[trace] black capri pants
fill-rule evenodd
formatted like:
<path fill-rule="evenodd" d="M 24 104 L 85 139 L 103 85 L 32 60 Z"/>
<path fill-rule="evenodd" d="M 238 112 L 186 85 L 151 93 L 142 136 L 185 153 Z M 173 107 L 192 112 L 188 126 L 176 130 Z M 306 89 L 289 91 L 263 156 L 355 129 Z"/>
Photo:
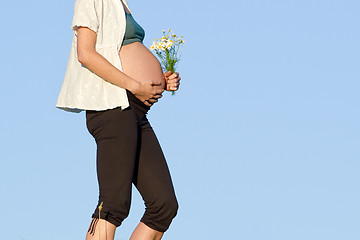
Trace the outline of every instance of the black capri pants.
<path fill-rule="evenodd" d="M 130 106 L 122 111 L 120 107 L 101 111 L 86 110 L 86 123 L 88 131 L 94 138 L 97 144 L 96 163 L 97 173 L 99 188 L 99 196 L 98 203 L 92 216 L 93 220 L 89 228 L 89 232 L 94 230 L 94 227 L 99 217 L 99 205 L 103 202 L 100 218 L 104 219 L 118 227 L 129 214 L 131 199 L 132 184 L 134 184 L 140 193 L 146 206 L 144 214 L 140 221 L 149 227 L 160 232 L 164 232 L 168 229 L 171 222 L 177 213 L 178 205 L 168 167 L 160 145 L 156 136 L 146 116 L 150 108 L 134 95 L 126 89 Z"/>

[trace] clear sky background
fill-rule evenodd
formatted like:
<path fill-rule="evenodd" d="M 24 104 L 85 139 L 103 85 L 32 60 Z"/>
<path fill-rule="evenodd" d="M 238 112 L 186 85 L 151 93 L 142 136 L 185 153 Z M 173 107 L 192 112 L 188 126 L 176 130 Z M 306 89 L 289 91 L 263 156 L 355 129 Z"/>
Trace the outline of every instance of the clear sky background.
<path fill-rule="evenodd" d="M 169 165 L 179 202 L 179 212 L 163 239 L 176 240 L 193 239 L 276 240 L 360 240 L 360 115 L 359 111 L 360 69 L 360 0 L 290 0 L 172 1 L 129 1 L 129 5 L 136 19 L 146 30 L 145 45 L 149 46 L 155 38 L 161 36 L 161 29 L 171 28 L 186 40 L 178 70 L 182 78 L 180 88 L 175 97 L 168 93 L 150 109 L 148 117 L 157 135 Z M 0 218 L 1 240 L 43 240 L 84 239 L 97 201 L 98 193 L 95 163 L 96 145 L 85 124 L 85 113 L 68 113 L 55 107 L 66 68 L 72 37 L 71 25 L 73 13 L 74 1 L 54 0 L 2 1 L 0 9 L 1 30 L 0 51 L 1 88 L 0 149 L 1 158 L 0 179 Z M 134 188 L 131 214 L 117 230 L 115 240 L 126 240 L 141 217 L 144 209 L 140 195 Z"/>

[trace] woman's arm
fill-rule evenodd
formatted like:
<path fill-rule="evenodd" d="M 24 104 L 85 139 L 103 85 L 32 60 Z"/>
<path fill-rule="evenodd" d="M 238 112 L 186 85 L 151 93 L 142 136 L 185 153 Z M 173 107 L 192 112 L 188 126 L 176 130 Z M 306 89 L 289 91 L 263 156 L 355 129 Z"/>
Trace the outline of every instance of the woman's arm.
<path fill-rule="evenodd" d="M 96 51 L 95 47 L 97 36 L 95 32 L 86 27 L 79 27 L 77 33 L 77 49 L 78 61 L 87 67 L 91 71 L 103 79 L 113 84 L 118 86 L 129 90 L 148 106 L 150 106 L 154 103 L 158 101 L 158 99 L 162 97 L 162 92 L 165 91 L 155 87 L 161 85 L 161 82 L 155 82 L 151 80 L 138 81 L 128 76 L 114 66 L 106 59 L 100 54 Z"/>

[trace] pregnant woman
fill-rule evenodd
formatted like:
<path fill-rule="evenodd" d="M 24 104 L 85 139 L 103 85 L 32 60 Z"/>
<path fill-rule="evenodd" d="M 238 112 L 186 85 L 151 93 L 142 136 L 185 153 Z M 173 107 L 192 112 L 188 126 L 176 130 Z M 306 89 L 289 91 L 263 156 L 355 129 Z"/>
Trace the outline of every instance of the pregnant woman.
<path fill-rule="evenodd" d="M 91 222 L 85 240 L 96 240 L 100 239 L 113 240 L 116 229 L 128 215 L 130 207 L 132 183 L 137 189 L 143 198 L 146 208 L 143 216 L 130 238 L 132 240 L 157 240 L 162 238 L 163 234 L 169 227 L 178 210 L 178 205 L 168 167 L 162 150 L 155 134 L 147 118 L 147 114 L 151 106 L 161 98 L 164 90 L 171 91 L 177 91 L 181 80 L 178 73 L 163 73 L 159 61 L 142 43 L 145 33 L 143 29 L 135 20 L 130 10 L 126 0 L 76 0 L 72 25 L 74 35 L 66 72 L 56 106 L 64 110 L 78 113 L 85 110 L 87 129 L 94 138 L 97 145 L 96 163 L 99 188 L 99 199 L 92 216 Z"/>

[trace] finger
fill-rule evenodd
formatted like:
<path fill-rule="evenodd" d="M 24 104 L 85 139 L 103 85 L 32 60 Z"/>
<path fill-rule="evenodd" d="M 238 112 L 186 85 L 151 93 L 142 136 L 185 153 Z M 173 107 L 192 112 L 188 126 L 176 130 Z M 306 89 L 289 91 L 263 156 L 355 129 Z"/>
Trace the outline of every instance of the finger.
<path fill-rule="evenodd" d="M 169 89 L 172 89 L 177 87 L 177 85 L 175 84 L 171 84 L 173 85 L 169 85 Z"/>
<path fill-rule="evenodd" d="M 158 99 L 150 98 L 152 99 L 148 99 L 147 101 L 152 104 L 156 103 L 157 101 L 158 103 Z"/>
<path fill-rule="evenodd" d="M 175 78 L 179 77 L 179 73 L 177 72 L 175 72 L 170 76 L 174 76 Z"/>
<path fill-rule="evenodd" d="M 173 82 L 175 83 L 168 84 L 168 86 L 172 87 L 176 86 L 175 87 L 179 85 L 181 83 L 179 82 Z"/>
<path fill-rule="evenodd" d="M 157 100 L 161 98 L 162 96 L 162 94 L 157 94 L 153 96 L 152 99 L 156 99 Z"/>
<path fill-rule="evenodd" d="M 174 84 L 180 81 L 178 80 L 180 79 L 175 78 L 177 79 L 172 79 L 167 81 L 167 84 Z"/>
<path fill-rule="evenodd" d="M 178 77 L 174 78 L 175 81 L 176 79 L 176 83 L 177 82 L 181 80 L 181 77 Z M 172 79 L 172 80 L 173 80 L 173 79 Z"/>
<path fill-rule="evenodd" d="M 173 86 L 173 84 L 169 84 L 166 86 L 166 90 L 169 91 Z"/>
<path fill-rule="evenodd" d="M 179 77 L 179 73 L 175 72 L 176 73 L 173 73 L 169 76 L 167 76 L 168 79 L 172 79 L 177 78 Z"/>
<path fill-rule="evenodd" d="M 168 76 L 172 75 L 171 71 L 166 71 L 168 72 L 164 73 L 164 77 L 170 77 Z"/>
<path fill-rule="evenodd" d="M 177 72 L 173 72 L 175 73 L 171 74 L 171 77 L 178 77 L 179 75 L 179 73 Z"/>
<path fill-rule="evenodd" d="M 155 99 L 149 99 L 147 100 L 146 100 L 148 104 L 152 105 L 155 101 L 153 100 Z"/>
<path fill-rule="evenodd" d="M 159 86 L 163 83 L 159 82 L 153 82 L 152 81 L 151 86 Z"/>
<path fill-rule="evenodd" d="M 157 95 L 153 95 L 150 99 L 147 100 L 154 100 L 158 101 L 158 98 L 159 100 L 162 96 L 162 94 L 155 94 Z"/>
<path fill-rule="evenodd" d="M 177 85 L 171 85 L 170 88 L 170 90 L 176 90 L 177 89 Z"/>
<path fill-rule="evenodd" d="M 172 87 L 176 85 L 175 83 L 171 83 L 173 84 L 169 84 L 166 86 L 167 90 Z"/>
<path fill-rule="evenodd" d="M 152 104 L 148 103 L 148 101 L 146 100 L 143 102 L 146 106 L 151 107 Z"/>
<path fill-rule="evenodd" d="M 175 79 L 178 77 L 175 73 L 171 75 L 167 78 L 170 79 L 168 80 Z"/>
<path fill-rule="evenodd" d="M 164 89 L 155 89 L 155 94 L 153 95 L 159 95 L 160 94 L 161 95 L 164 91 Z"/>
<path fill-rule="evenodd" d="M 174 86 L 171 86 L 171 90 L 175 91 L 178 90 L 180 83 L 178 83 Z"/>

